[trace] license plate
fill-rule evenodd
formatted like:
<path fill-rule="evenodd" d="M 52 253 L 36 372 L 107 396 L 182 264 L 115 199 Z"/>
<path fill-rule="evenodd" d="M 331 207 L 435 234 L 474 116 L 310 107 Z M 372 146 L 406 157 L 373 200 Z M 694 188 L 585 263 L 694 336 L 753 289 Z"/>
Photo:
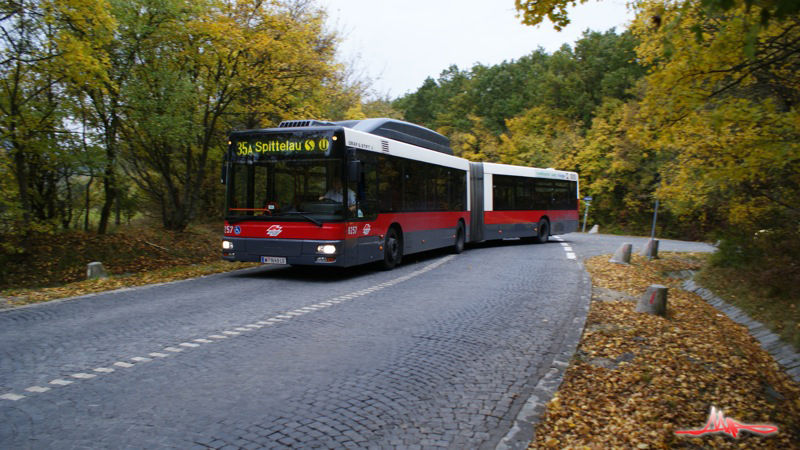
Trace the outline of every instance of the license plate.
<path fill-rule="evenodd" d="M 283 265 L 287 264 L 287 261 L 285 257 L 274 257 L 262 256 L 261 258 L 261 262 L 267 264 L 279 264 Z"/>

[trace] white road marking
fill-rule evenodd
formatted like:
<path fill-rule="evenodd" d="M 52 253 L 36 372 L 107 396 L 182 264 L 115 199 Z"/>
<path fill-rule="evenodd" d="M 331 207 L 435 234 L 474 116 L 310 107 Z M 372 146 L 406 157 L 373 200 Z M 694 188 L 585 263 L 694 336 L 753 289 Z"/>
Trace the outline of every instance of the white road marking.
<path fill-rule="evenodd" d="M 111 373 L 115 371 L 115 369 L 107 368 L 96 368 L 92 370 L 99 373 Z"/>
<path fill-rule="evenodd" d="M 179 346 L 190 348 L 195 348 L 201 346 L 198 344 L 191 343 L 187 342 L 183 342 L 185 343 L 180 343 Z"/>
<path fill-rule="evenodd" d="M 17 401 L 26 398 L 25 396 L 11 393 L 6 394 L 0 395 L 0 399 L 10 400 L 13 401 Z"/>
<path fill-rule="evenodd" d="M 574 260 L 576 260 L 576 256 L 575 253 L 571 252 L 567 252 L 567 259 Z"/>
<path fill-rule="evenodd" d="M 168 354 L 160 353 L 150 353 L 149 356 L 160 358 L 165 358 L 169 356 Z"/>
<path fill-rule="evenodd" d="M 36 393 L 40 393 L 49 391 L 52 388 L 36 386 L 31 387 L 24 389 L 29 392 Z"/>
<path fill-rule="evenodd" d="M 72 382 L 74 381 L 69 381 L 61 379 L 56 379 L 49 382 L 51 384 L 59 386 L 66 386 L 74 383 Z"/>
<path fill-rule="evenodd" d="M 89 379 L 94 378 L 98 375 L 83 373 L 78 373 L 74 374 L 71 374 L 70 376 L 77 379 Z"/>
<path fill-rule="evenodd" d="M 152 359 L 143 357 L 134 357 L 130 359 L 136 362 L 147 362 L 152 361 Z"/>
<path fill-rule="evenodd" d="M 175 353 L 182 352 L 183 350 L 184 349 L 180 349 L 173 347 L 168 347 L 163 349 L 166 351 L 167 351 Z"/>
<path fill-rule="evenodd" d="M 123 362 L 117 362 L 112 365 L 119 367 L 125 368 L 129 368 L 134 366 L 134 365 L 129 363 Z"/>

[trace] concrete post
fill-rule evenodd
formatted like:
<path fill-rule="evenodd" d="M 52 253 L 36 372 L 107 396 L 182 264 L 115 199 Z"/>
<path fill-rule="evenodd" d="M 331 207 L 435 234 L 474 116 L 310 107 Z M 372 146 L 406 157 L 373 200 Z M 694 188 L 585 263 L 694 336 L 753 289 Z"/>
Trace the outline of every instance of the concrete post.
<path fill-rule="evenodd" d="M 642 250 L 639 256 L 645 257 L 649 260 L 654 259 L 658 259 L 658 252 L 659 240 L 650 238 Z"/>
<path fill-rule="evenodd" d="M 668 287 L 661 285 L 650 285 L 647 289 L 643 296 L 638 301 L 635 311 L 658 315 L 662 317 L 666 317 L 667 309 L 667 299 Z"/>
<path fill-rule="evenodd" d="M 627 243 L 621 245 L 617 250 L 609 261 L 609 262 L 621 264 L 630 264 L 632 244 Z"/>
<path fill-rule="evenodd" d="M 596 224 L 590 229 L 589 234 L 595 234 L 599 233 L 599 225 Z"/>
<path fill-rule="evenodd" d="M 108 274 L 104 268 L 103 264 L 100 262 L 92 262 L 87 265 L 87 279 L 108 278 Z"/>

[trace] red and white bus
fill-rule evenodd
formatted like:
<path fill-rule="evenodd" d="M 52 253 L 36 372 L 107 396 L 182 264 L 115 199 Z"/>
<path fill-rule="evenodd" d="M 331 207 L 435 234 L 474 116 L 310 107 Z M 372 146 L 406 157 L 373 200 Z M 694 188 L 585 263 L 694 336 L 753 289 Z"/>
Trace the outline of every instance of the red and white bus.
<path fill-rule="evenodd" d="M 222 178 L 226 186 L 226 212 L 223 260 L 250 261 L 274 264 L 349 266 L 379 261 L 387 270 L 400 263 L 404 255 L 446 247 L 459 254 L 467 242 L 516 237 L 545 243 L 550 235 L 575 231 L 578 226 L 578 178 L 576 173 L 497 164 L 471 162 L 453 155 L 447 138 L 423 127 L 389 118 L 339 122 L 291 121 L 281 123 L 278 128 L 232 132 Z"/>

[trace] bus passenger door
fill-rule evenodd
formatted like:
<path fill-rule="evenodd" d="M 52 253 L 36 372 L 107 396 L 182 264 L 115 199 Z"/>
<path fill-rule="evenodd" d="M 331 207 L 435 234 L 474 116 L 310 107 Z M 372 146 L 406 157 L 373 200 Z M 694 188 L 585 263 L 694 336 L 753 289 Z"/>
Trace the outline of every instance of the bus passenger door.
<path fill-rule="evenodd" d="M 483 163 L 477 162 L 470 162 L 469 182 L 470 184 L 470 206 L 471 210 L 470 215 L 471 222 L 470 225 L 469 242 L 482 241 L 484 238 L 483 234 L 484 224 L 484 176 Z"/>

